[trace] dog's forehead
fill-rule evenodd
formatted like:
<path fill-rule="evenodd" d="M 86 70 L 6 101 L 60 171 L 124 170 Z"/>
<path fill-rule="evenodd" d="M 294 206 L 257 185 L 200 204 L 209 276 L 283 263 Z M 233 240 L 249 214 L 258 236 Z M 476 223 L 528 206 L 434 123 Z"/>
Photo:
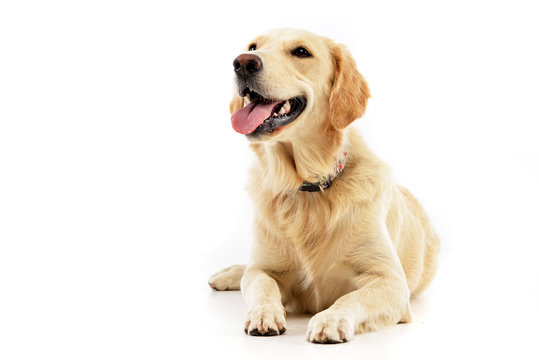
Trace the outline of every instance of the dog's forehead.
<path fill-rule="evenodd" d="M 271 47 L 275 46 L 277 47 L 291 45 L 297 45 L 314 46 L 318 48 L 327 47 L 326 39 L 310 32 L 302 30 L 290 29 L 277 29 L 266 32 L 266 33 L 258 36 L 250 43 L 256 43 L 258 47 Z"/>

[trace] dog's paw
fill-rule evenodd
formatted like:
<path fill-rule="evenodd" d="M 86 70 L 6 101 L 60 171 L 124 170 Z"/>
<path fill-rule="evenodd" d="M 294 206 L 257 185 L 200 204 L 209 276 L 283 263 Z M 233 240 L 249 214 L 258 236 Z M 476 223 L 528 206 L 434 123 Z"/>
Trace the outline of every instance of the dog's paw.
<path fill-rule="evenodd" d="M 244 331 L 247 334 L 255 336 L 271 336 L 283 334 L 286 330 L 285 326 L 286 326 L 285 318 L 286 314 L 282 305 L 266 304 L 262 305 L 254 305 L 248 312 Z"/>
<path fill-rule="evenodd" d="M 226 290 L 240 290 L 240 283 L 245 269 L 245 265 L 234 265 L 220 271 L 212 276 L 208 282 L 209 286 L 215 290 L 221 291 Z"/>
<path fill-rule="evenodd" d="M 341 312 L 328 309 L 317 314 L 310 319 L 307 332 L 307 340 L 314 343 L 319 343 L 330 344 L 346 342 L 352 338 L 354 333 L 353 326 L 353 319 Z"/>

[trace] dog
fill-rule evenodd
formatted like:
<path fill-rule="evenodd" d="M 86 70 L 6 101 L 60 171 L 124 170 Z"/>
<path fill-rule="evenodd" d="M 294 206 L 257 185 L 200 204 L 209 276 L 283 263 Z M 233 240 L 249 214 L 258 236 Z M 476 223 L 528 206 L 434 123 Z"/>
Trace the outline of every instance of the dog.
<path fill-rule="evenodd" d="M 230 104 L 232 126 L 239 133 L 245 135 L 258 160 L 251 173 L 248 190 L 255 204 L 255 237 L 250 261 L 247 266 L 237 265 L 224 269 L 210 278 L 209 283 L 214 290 L 241 290 L 248 306 L 245 333 L 257 336 L 281 335 L 286 331 L 286 311 L 316 314 L 309 321 L 306 340 L 316 343 L 340 343 L 348 341 L 356 334 L 372 331 L 394 324 L 412 322 L 410 299 L 424 291 L 436 272 L 439 241 L 421 205 L 408 190 L 394 183 L 387 165 L 374 155 L 357 132 L 349 125 L 364 114 L 370 94 L 369 88 L 346 47 L 323 37 L 301 30 L 277 29 L 255 38 L 233 62 L 237 91 Z"/>

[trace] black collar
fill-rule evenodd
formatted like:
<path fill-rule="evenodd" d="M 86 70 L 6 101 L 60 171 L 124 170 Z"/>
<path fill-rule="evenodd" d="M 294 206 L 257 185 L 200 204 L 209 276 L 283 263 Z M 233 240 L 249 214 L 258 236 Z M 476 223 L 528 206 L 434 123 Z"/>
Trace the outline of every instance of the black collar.
<path fill-rule="evenodd" d="M 318 192 L 322 190 L 322 189 L 326 189 L 330 187 L 331 186 L 331 182 L 328 183 L 326 187 L 322 188 L 321 182 L 312 183 L 310 182 L 304 181 L 301 185 L 298 190 L 300 191 L 313 192 Z"/>
<path fill-rule="evenodd" d="M 313 192 L 317 192 L 321 191 L 330 187 L 335 179 L 343 172 L 347 157 L 348 154 L 345 150 L 343 153 L 343 157 L 337 159 L 337 162 L 333 169 L 333 172 L 325 176 L 316 176 L 320 180 L 317 182 L 310 182 L 304 181 L 301 185 L 298 190 L 300 191 Z"/>

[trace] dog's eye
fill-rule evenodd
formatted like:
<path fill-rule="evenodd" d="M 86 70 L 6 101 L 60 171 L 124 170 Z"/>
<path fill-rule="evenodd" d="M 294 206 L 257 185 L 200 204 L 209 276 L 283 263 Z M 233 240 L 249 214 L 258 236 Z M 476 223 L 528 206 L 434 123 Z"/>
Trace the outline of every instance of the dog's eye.
<path fill-rule="evenodd" d="M 309 53 L 309 51 L 303 47 L 298 47 L 292 51 L 292 55 L 297 56 L 295 57 L 300 57 L 304 58 L 313 56 Z"/>
<path fill-rule="evenodd" d="M 256 44 L 251 44 L 248 49 L 249 51 L 253 51 L 256 50 Z"/>

